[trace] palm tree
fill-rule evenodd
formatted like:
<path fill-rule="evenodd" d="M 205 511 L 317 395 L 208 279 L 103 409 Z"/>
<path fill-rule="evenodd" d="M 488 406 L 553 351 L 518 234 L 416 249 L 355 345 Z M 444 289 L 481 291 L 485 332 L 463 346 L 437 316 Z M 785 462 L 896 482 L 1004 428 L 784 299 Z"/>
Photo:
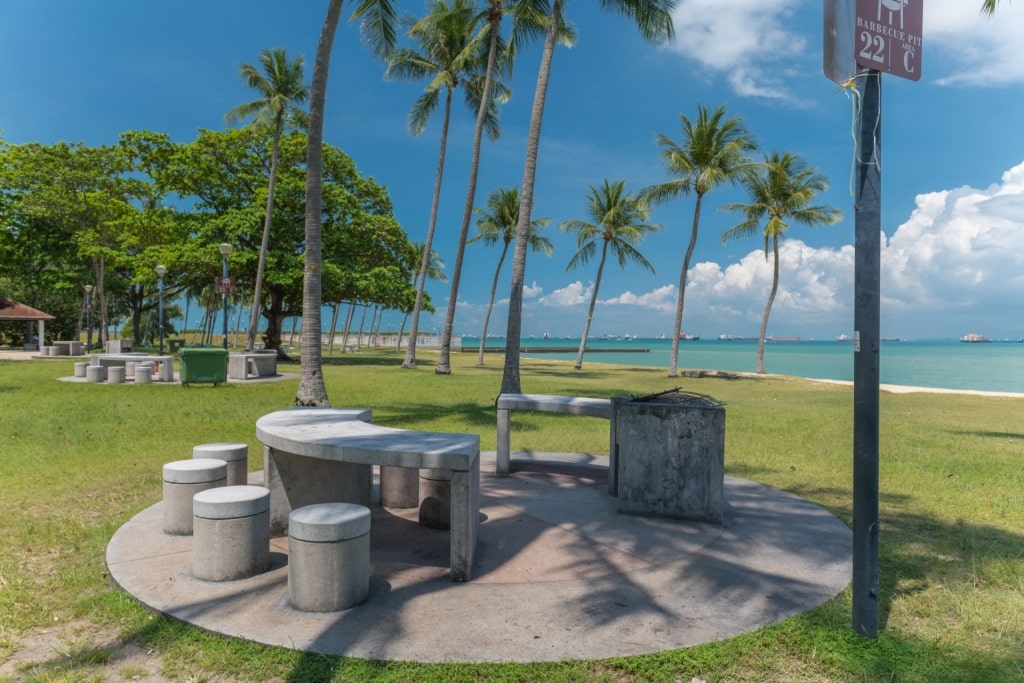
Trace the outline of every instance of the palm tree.
<path fill-rule="evenodd" d="M 681 333 L 687 276 L 697 239 L 703 198 L 710 191 L 721 184 L 739 182 L 751 164 L 747 154 L 757 149 L 753 137 L 745 128 L 739 117 L 726 118 L 725 105 L 720 106 L 711 112 L 703 105 L 699 105 L 697 120 L 692 122 L 684 115 L 680 115 L 683 138 L 680 144 L 661 133 L 657 137 L 663 162 L 673 179 L 644 189 L 641 193 L 656 204 L 693 192 L 696 198 L 690 237 L 680 274 L 670 360 L 669 377 L 677 377 L 679 338 Z"/>
<path fill-rule="evenodd" d="M 760 327 L 757 354 L 757 373 L 764 374 L 764 347 L 769 314 L 778 290 L 779 276 L 779 243 L 791 221 L 812 227 L 833 224 L 842 219 L 842 213 L 834 207 L 812 204 L 816 197 L 828 187 L 827 179 L 813 168 L 809 168 L 794 154 L 773 152 L 765 161 L 744 175 L 743 182 L 751 201 L 747 204 L 734 203 L 723 206 L 723 210 L 744 213 L 745 219 L 722 234 L 723 245 L 729 238 L 750 236 L 763 229 L 765 258 L 771 253 L 774 257 L 773 282 Z"/>
<path fill-rule="evenodd" d="M 431 250 L 427 256 L 427 269 L 426 273 L 427 279 L 436 281 L 443 284 L 449 281 L 447 276 L 444 272 L 445 262 L 435 250 Z M 411 242 L 409 252 L 408 259 L 403 257 L 403 261 L 415 261 L 407 266 L 403 265 L 403 272 L 416 272 L 417 276 L 413 278 L 413 286 L 418 278 L 418 271 L 419 265 L 422 261 L 425 250 L 425 244 L 421 242 Z M 406 322 L 412 313 L 411 309 L 403 310 L 404 314 L 398 336 L 396 349 L 400 349 Z M 426 309 L 431 311 L 434 309 L 424 300 L 422 305 Z"/>
<path fill-rule="evenodd" d="M 481 242 L 487 245 L 502 243 L 502 250 L 496 267 L 480 339 L 477 364 L 484 365 L 484 350 L 489 322 L 501 270 L 511 243 L 515 237 L 515 231 L 518 223 L 519 197 L 518 188 L 497 188 L 488 197 L 485 210 L 477 208 L 476 212 L 479 217 L 477 222 L 478 232 L 469 242 Z M 541 218 L 532 220 L 528 239 L 531 250 L 549 255 L 554 251 L 553 243 L 547 238 L 540 235 L 539 231 L 546 227 L 550 219 Z"/>
<path fill-rule="evenodd" d="M 425 91 L 415 102 L 409 116 L 410 133 L 417 136 L 424 130 L 431 114 L 438 109 L 444 91 L 444 109 L 439 154 L 424 253 L 417 280 L 417 293 L 412 318 L 410 337 L 402 367 L 414 369 L 416 340 L 426 278 L 427 258 L 433 242 L 444 169 L 452 100 L 455 88 L 463 85 L 467 105 L 476 112 L 483 96 L 483 88 L 468 86 L 474 78 L 479 78 L 484 71 L 486 54 L 482 49 L 482 35 L 478 30 L 479 19 L 466 0 L 455 0 L 450 7 L 442 0 L 431 0 L 428 16 L 414 24 L 407 33 L 419 44 L 420 52 L 410 48 L 399 49 L 389 56 L 386 76 L 412 80 L 430 78 Z M 495 107 L 489 107 L 484 124 L 493 139 L 499 132 Z"/>
<path fill-rule="evenodd" d="M 504 45 L 500 35 L 500 25 L 505 14 L 502 0 L 489 0 L 486 10 L 488 39 L 487 65 L 483 85 L 483 94 L 477 116 L 471 159 L 470 173 L 459 236 L 449 298 L 449 302 L 457 302 L 464 254 L 475 197 L 479 166 L 480 146 L 485 115 L 490 105 L 490 98 L 495 74 L 499 67 L 499 49 L 503 55 L 500 68 L 505 73 L 511 75 L 515 54 L 527 41 L 544 34 L 544 26 L 533 2 L 513 2 L 510 7 L 513 23 L 509 46 Z M 438 362 L 434 369 L 436 374 L 451 374 L 450 350 L 456 306 L 450 304 L 447 308 Z M 561 37 L 564 44 L 571 44 L 573 35 L 566 29 Z M 483 363 L 484 333 L 481 337 L 478 365 Z M 491 301 L 488 306 L 488 319 L 495 294 L 492 290 Z M 486 333 L 487 319 L 483 327 Z"/>
<path fill-rule="evenodd" d="M 991 16 L 995 11 L 999 0 L 983 0 L 982 11 L 985 14 Z"/>
<path fill-rule="evenodd" d="M 330 0 L 319 40 L 315 59 L 309 110 L 306 191 L 304 278 L 300 382 L 295 401 L 296 405 L 330 406 L 322 374 L 320 310 L 322 305 L 321 278 L 321 252 L 322 242 L 321 221 L 322 191 L 322 133 L 329 68 L 333 42 L 340 16 L 343 0 Z M 369 43 L 378 56 L 393 48 L 396 37 L 394 28 L 396 19 L 392 0 L 361 0 L 353 12 L 353 19 L 362 19 L 361 25 L 364 41 Z"/>
<path fill-rule="evenodd" d="M 304 118 L 304 114 L 295 115 L 296 105 L 306 101 L 309 91 L 303 79 L 304 60 L 301 56 L 290 62 L 284 49 L 263 50 L 259 58 L 262 69 L 247 63 L 241 65 L 240 72 L 249 87 L 259 93 L 259 98 L 237 106 L 225 115 L 225 121 L 232 123 L 251 118 L 253 126 L 268 127 L 272 135 L 272 149 L 265 216 L 246 345 L 247 352 L 253 350 L 259 317 L 263 281 L 271 229 L 280 139 L 289 116 L 294 116 L 300 120 Z"/>
<path fill-rule="evenodd" d="M 541 7 L 548 7 L 548 24 L 539 69 L 526 147 L 516 245 L 514 250 L 505 360 L 501 389 L 501 393 L 521 393 L 519 357 L 522 322 L 522 300 L 529 229 L 532 211 L 537 159 L 543 113 L 555 44 L 563 25 L 563 11 L 566 0 L 551 0 L 550 3 L 534 3 Z M 666 42 L 675 35 L 670 12 L 676 4 L 675 0 L 602 0 L 601 6 L 620 11 L 634 22 L 645 39 L 654 42 Z"/>
<path fill-rule="evenodd" d="M 591 223 L 580 220 L 568 220 L 559 225 L 560 231 L 576 233 L 577 253 L 570 259 L 566 272 L 586 263 L 598 252 L 598 241 L 601 242 L 599 261 L 584 328 L 574 368 L 581 371 L 586 343 L 609 249 L 623 269 L 631 261 L 654 273 L 654 268 L 635 247 L 647 234 L 659 230 L 661 226 L 644 223 L 651 213 L 647 199 L 634 197 L 625 191 L 625 181 L 610 182 L 606 179 L 600 189 L 591 185 L 587 201 L 587 214 L 595 222 Z"/>

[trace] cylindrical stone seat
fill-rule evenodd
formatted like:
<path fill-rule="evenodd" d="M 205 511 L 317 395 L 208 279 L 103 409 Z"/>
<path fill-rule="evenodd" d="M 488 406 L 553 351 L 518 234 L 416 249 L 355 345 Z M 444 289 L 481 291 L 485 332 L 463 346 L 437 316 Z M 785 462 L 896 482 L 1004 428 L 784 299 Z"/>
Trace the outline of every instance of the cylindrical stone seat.
<path fill-rule="evenodd" d="M 86 383 L 98 383 L 105 380 L 107 375 L 106 368 L 105 366 L 93 365 L 89 365 L 86 369 Z"/>
<path fill-rule="evenodd" d="M 323 503 L 296 508 L 289 516 L 288 597 L 290 604 L 297 609 L 309 612 L 330 612 L 343 610 L 364 602 L 369 596 L 369 548 L 370 512 L 367 507 L 350 503 Z"/>
<path fill-rule="evenodd" d="M 448 469 L 421 469 L 419 473 L 419 523 L 423 526 L 435 529 L 450 529 L 451 488 L 452 471 Z"/>
<path fill-rule="evenodd" d="M 78 362 L 74 363 L 74 377 L 79 378 L 85 378 L 86 376 L 87 369 L 89 366 L 89 362 L 85 361 L 86 362 Z"/>
<path fill-rule="evenodd" d="M 152 383 L 152 367 L 147 365 L 140 364 L 136 364 L 135 371 L 134 382 L 137 384 L 148 384 Z"/>
<path fill-rule="evenodd" d="M 419 504 L 419 474 L 417 468 L 411 468 L 387 466 L 380 466 L 380 503 L 383 508 L 416 508 Z"/>
<path fill-rule="evenodd" d="M 248 445 L 243 443 L 219 442 L 199 445 L 193 448 L 193 458 L 212 458 L 224 460 L 227 464 L 227 486 L 245 485 L 248 481 Z"/>
<path fill-rule="evenodd" d="M 193 531 L 193 497 L 198 493 L 205 490 L 226 485 L 227 465 L 223 460 L 211 459 L 192 459 L 171 462 L 163 465 L 163 532 L 174 535 L 191 535 Z"/>
<path fill-rule="evenodd" d="M 124 383 L 126 375 L 126 371 L 124 366 L 111 366 L 107 368 L 107 382 L 113 384 L 120 384 Z"/>
<path fill-rule="evenodd" d="M 195 494 L 193 502 L 193 574 L 195 578 L 210 581 L 229 581 L 251 577 L 266 570 L 269 558 L 269 490 L 259 486 L 242 485 L 211 488 Z"/>

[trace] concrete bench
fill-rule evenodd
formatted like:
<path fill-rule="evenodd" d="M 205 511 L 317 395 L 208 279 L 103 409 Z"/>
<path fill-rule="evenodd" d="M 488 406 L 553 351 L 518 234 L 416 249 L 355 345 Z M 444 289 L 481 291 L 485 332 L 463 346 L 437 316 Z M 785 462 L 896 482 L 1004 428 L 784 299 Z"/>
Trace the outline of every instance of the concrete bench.
<path fill-rule="evenodd" d="M 450 470 L 450 578 L 454 581 L 467 581 L 471 578 L 479 521 L 479 435 L 412 431 L 369 424 L 370 411 L 326 408 L 292 408 L 265 415 L 256 422 L 257 437 L 266 446 L 264 468 L 266 485 L 271 493 L 271 532 L 276 535 L 287 533 L 288 517 L 293 509 L 320 503 L 345 502 L 369 506 L 373 466 L 422 469 Z"/>
<path fill-rule="evenodd" d="M 526 411 L 549 412 L 602 418 L 610 421 L 609 455 L 613 455 L 616 441 L 615 437 L 612 401 L 607 399 L 536 394 L 500 394 L 496 403 L 497 413 L 497 436 L 496 475 L 509 475 L 511 462 L 510 431 L 510 416 L 512 411 Z"/>
<path fill-rule="evenodd" d="M 275 351 L 268 352 L 248 353 L 233 353 L 228 356 L 228 379 L 245 380 L 252 378 L 277 376 L 277 355 Z"/>
<path fill-rule="evenodd" d="M 154 371 L 154 377 L 164 382 L 174 382 L 174 375 L 173 356 L 155 356 L 140 352 L 132 352 L 128 353 L 98 353 L 90 355 L 90 365 L 107 367 L 114 366 L 125 366 L 129 363 L 136 363 L 142 361 L 152 361 L 159 365 L 159 372 Z"/>
<path fill-rule="evenodd" d="M 84 354 L 84 345 L 78 341 L 54 341 L 51 355 L 62 356 L 80 356 Z"/>

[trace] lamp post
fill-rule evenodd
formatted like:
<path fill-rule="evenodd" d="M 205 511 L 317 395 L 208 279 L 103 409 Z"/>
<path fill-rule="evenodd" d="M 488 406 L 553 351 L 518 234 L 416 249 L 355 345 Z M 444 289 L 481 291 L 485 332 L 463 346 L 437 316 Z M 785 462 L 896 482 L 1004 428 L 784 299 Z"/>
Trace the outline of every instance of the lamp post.
<path fill-rule="evenodd" d="M 224 318 L 223 323 L 223 347 L 226 351 L 228 347 L 228 319 L 227 296 L 229 287 L 228 272 L 228 258 L 233 249 L 233 245 L 226 243 L 219 244 L 219 250 L 223 258 L 222 281 L 222 298 L 223 314 Z"/>
<path fill-rule="evenodd" d="M 167 270 L 165 266 L 161 265 L 156 265 L 155 270 L 158 276 L 159 308 L 159 355 L 164 355 L 164 302 L 163 298 L 164 290 L 164 276 Z"/>
<path fill-rule="evenodd" d="M 91 293 L 94 286 L 86 284 L 84 287 L 86 307 L 87 339 L 87 354 L 91 348 L 91 339 L 92 335 L 91 318 L 91 313 L 92 309 L 91 302 Z"/>

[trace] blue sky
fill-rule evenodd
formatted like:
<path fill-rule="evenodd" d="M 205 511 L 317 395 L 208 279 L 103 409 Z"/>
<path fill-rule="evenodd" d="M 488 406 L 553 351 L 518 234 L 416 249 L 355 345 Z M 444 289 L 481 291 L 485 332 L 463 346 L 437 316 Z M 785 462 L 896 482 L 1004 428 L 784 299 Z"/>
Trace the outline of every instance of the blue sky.
<path fill-rule="evenodd" d="M 654 140 L 658 132 L 680 140 L 679 114 L 695 117 L 698 104 L 725 105 L 741 118 L 766 150 L 794 151 L 829 177 L 831 188 L 820 199 L 847 215 L 839 225 L 811 230 L 793 225 L 781 250 L 783 275 L 768 334 L 828 339 L 853 329 L 852 102 L 822 71 L 822 4 L 817 0 L 681 0 L 675 12 L 676 38 L 672 46 L 650 47 L 619 15 L 601 10 L 593 0 L 573 0 L 567 10 L 579 33 L 576 47 L 556 51 L 540 150 L 534 217 L 550 217 L 554 256 L 532 256 L 528 262 L 523 334 L 580 335 L 597 263 L 566 273 L 575 241 L 557 230 L 557 223 L 584 216 L 587 186 L 622 178 L 632 190 L 667 179 Z M 1024 336 L 1024 135 L 1020 117 L 1024 96 L 1024 4 L 1005 0 L 993 20 L 979 16 L 980 0 L 929 0 L 925 8 L 921 81 L 883 77 L 882 143 L 882 335 L 905 338 L 957 337 L 974 330 L 997 338 Z M 255 63 L 261 50 L 277 46 L 306 58 L 309 78 L 326 2 L 279 3 L 263 0 L 136 2 L 125 0 L 8 0 L 0 10 L 0 133 L 9 143 L 75 141 L 96 145 L 114 142 L 122 130 L 145 129 L 166 132 L 180 142 L 193 140 L 199 128 L 222 129 L 224 112 L 252 97 L 237 72 L 240 62 Z M 330 77 L 324 139 L 352 155 L 360 170 L 391 190 L 396 216 L 413 239 L 424 239 L 439 145 L 440 117 L 419 138 L 409 136 L 406 115 L 423 84 L 383 81 L 384 69 L 360 43 L 357 26 L 346 23 L 337 32 Z M 758 238 L 721 245 L 720 234 L 739 220 L 716 207 L 746 199 L 740 190 L 722 188 L 707 195 L 686 298 L 684 330 L 707 337 L 721 334 L 756 335 L 772 279 Z M 679 273 L 692 221 L 693 199 L 684 198 L 656 209 L 650 220 L 665 227 L 639 246 L 657 272 L 606 267 L 591 333 L 648 336 L 671 334 Z M 524 53 L 511 84 L 514 98 L 502 109 L 502 139 L 484 146 L 476 205 L 493 189 L 520 184 L 540 45 Z M 457 107 L 453 115 L 435 247 L 451 268 L 465 194 L 472 133 L 472 113 Z M 499 250 L 476 245 L 468 249 L 456 317 L 456 333 L 478 335 Z M 421 321 L 421 331 L 442 327 L 450 288 L 436 283 L 428 286 L 439 312 Z M 503 333 L 507 310 L 499 301 L 489 331 Z M 425 2 L 405 0 L 403 10 L 422 14 Z M 508 266 L 497 295 L 508 297 Z"/>

